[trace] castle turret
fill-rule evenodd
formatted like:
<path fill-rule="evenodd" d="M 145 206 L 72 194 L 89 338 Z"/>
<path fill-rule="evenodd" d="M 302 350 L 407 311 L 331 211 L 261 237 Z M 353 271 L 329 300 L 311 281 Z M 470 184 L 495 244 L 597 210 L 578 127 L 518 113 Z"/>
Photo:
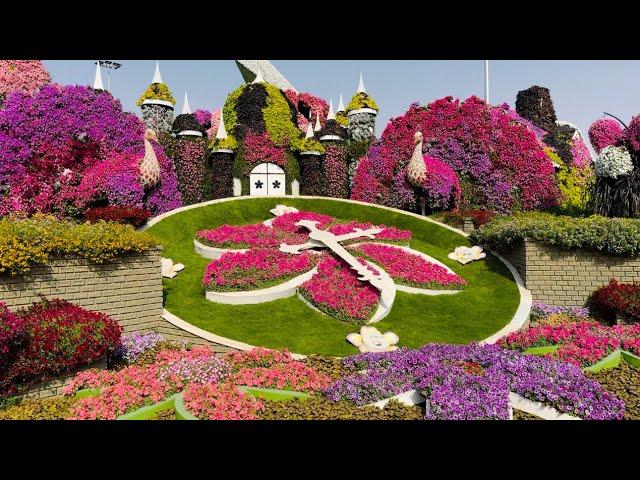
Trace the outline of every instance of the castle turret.
<path fill-rule="evenodd" d="M 347 198 L 349 191 L 349 164 L 348 151 L 345 142 L 349 135 L 347 129 L 340 125 L 334 112 L 332 100 L 330 103 L 329 112 L 323 129 L 317 133 L 320 140 L 325 150 L 325 155 L 323 161 L 324 196 L 342 198 Z"/>
<path fill-rule="evenodd" d="M 239 178 L 234 178 L 234 152 L 237 147 L 237 141 L 227 133 L 224 121 L 223 108 L 220 111 L 220 119 L 215 137 L 211 141 L 209 145 L 210 150 L 212 199 L 215 199 L 241 195 L 241 183 Z"/>
<path fill-rule="evenodd" d="M 172 131 L 179 137 L 183 136 L 186 137 L 203 137 L 203 129 L 192 112 L 189 104 L 187 92 L 185 91 L 183 108 L 181 114 L 176 117 L 172 125 Z"/>
<path fill-rule="evenodd" d="M 345 106 L 344 108 L 343 96 L 341 92 L 340 94 L 338 107 L 336 113 L 336 119 L 339 124 L 345 128 L 348 124 L 348 119 L 346 113 Z"/>
<path fill-rule="evenodd" d="M 160 71 L 158 62 L 157 62 L 153 79 L 151 83 L 137 101 L 137 105 L 141 107 L 143 119 L 147 127 L 159 132 L 167 132 L 171 130 L 174 118 L 174 109 L 175 101 L 168 87 L 163 81 Z"/>
<path fill-rule="evenodd" d="M 311 122 L 308 122 L 306 134 L 301 146 L 301 150 L 299 156 L 300 176 L 301 180 L 300 185 L 300 194 L 312 196 L 320 196 L 324 195 L 324 187 L 323 160 L 322 156 L 324 149 L 316 137 L 316 133 L 313 128 Z"/>
<path fill-rule="evenodd" d="M 348 120 L 348 127 L 349 135 L 351 139 L 358 142 L 375 139 L 375 120 L 378 113 L 378 107 L 374 100 L 366 92 L 363 80 L 362 74 L 360 74 L 360 80 L 357 92 L 352 98 L 346 109 Z"/>
<path fill-rule="evenodd" d="M 96 90 L 100 90 L 100 91 L 104 90 L 101 74 L 100 62 L 97 62 L 96 65 L 95 75 L 93 85 L 93 89 Z"/>

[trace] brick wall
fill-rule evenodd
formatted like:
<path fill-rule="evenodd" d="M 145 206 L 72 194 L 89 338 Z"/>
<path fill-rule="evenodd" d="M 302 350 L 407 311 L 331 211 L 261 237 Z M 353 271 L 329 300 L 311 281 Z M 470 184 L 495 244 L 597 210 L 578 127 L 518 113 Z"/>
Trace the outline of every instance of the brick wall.
<path fill-rule="evenodd" d="M 516 267 L 522 277 L 527 289 L 531 291 L 534 300 L 553 305 L 563 306 L 584 305 L 591 293 L 598 288 L 608 283 L 612 277 L 624 282 L 640 281 L 640 257 L 615 256 L 593 251 L 579 250 L 563 250 L 526 238 L 522 245 L 512 250 L 498 252 Z"/>
<path fill-rule="evenodd" d="M 94 264 L 83 258 L 52 258 L 49 265 L 36 267 L 28 275 L 18 276 L 0 276 L 0 301 L 4 301 L 12 309 L 27 306 L 39 300 L 39 295 L 44 295 L 50 298 L 61 298 L 80 305 L 88 309 L 109 314 L 123 326 L 125 332 L 154 330 L 161 318 L 163 306 L 163 292 L 161 270 L 161 247 L 140 254 L 124 256 L 111 263 L 103 264 Z"/>

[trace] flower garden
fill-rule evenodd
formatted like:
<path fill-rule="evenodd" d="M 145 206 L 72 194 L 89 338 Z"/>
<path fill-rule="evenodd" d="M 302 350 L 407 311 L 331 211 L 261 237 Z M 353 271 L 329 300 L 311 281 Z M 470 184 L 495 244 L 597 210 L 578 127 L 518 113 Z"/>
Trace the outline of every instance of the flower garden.
<path fill-rule="evenodd" d="M 377 139 L 374 126 L 380 108 L 362 82 L 345 108 L 342 95 L 336 111 L 332 100 L 266 81 L 260 69 L 252 80 L 231 91 L 221 108 L 191 110 L 186 93 L 182 113 L 174 116 L 175 98 L 158 69 L 138 99 L 141 115 L 124 111 L 120 101 L 103 88 L 99 65 L 93 87 L 55 84 L 40 61 L 0 60 L 0 420 L 143 420 L 640 420 L 640 175 L 640 115 L 627 124 L 610 117 L 594 120 L 585 137 L 575 125 L 557 119 L 548 89 L 536 86 L 519 92 L 514 105 L 492 105 L 474 96 L 462 101 L 449 97 L 409 106 L 404 114 L 390 120 Z"/>

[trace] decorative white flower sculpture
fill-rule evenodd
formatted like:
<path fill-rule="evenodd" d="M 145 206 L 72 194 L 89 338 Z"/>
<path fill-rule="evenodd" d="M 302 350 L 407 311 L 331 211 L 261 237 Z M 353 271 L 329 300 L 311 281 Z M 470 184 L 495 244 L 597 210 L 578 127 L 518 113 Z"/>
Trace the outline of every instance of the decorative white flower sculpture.
<path fill-rule="evenodd" d="M 381 333 L 377 328 L 369 326 L 362 326 L 359 333 L 352 333 L 347 336 L 347 340 L 355 346 L 359 348 L 360 352 L 376 352 L 393 351 L 399 348 L 394 344 L 398 343 L 399 339 L 398 335 L 392 332 Z"/>
<path fill-rule="evenodd" d="M 280 216 L 286 213 L 297 213 L 299 210 L 294 207 L 292 207 L 284 205 L 276 205 L 276 207 L 275 208 L 270 210 L 270 214 L 271 213 L 276 216 Z"/>
<path fill-rule="evenodd" d="M 185 267 L 182 263 L 174 264 L 172 260 L 173 259 L 163 258 L 161 259 L 162 267 L 162 276 L 166 278 L 174 278 L 178 273 L 178 272 L 182 271 Z"/>
<path fill-rule="evenodd" d="M 625 147 L 607 146 L 601 150 L 599 156 L 595 159 L 594 164 L 596 174 L 600 177 L 618 178 L 620 176 L 629 174 L 634 168 L 632 159 L 630 154 Z"/>
<path fill-rule="evenodd" d="M 448 256 L 449 259 L 455 260 L 464 265 L 469 262 L 482 259 L 486 257 L 486 253 L 484 253 L 482 247 L 478 246 L 469 247 L 463 246 L 455 248 L 454 252 L 449 253 Z"/>

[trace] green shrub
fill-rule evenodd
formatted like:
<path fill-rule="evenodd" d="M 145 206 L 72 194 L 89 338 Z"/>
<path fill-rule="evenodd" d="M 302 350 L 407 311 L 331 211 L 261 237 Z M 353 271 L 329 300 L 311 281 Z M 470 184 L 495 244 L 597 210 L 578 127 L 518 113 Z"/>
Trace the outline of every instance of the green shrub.
<path fill-rule="evenodd" d="M 135 104 L 140 107 L 145 100 L 158 100 L 167 101 L 175 105 L 176 102 L 169 89 L 167 85 L 162 83 L 152 83 L 139 98 Z"/>
<path fill-rule="evenodd" d="M 105 263 L 121 255 L 145 252 L 159 243 L 149 234 L 137 232 L 130 226 L 117 223 L 98 222 L 94 224 L 78 224 L 68 221 L 61 221 L 52 216 L 37 215 L 28 219 L 22 219 L 11 217 L 0 219 L 0 274 L 9 274 L 14 275 L 28 273 L 34 265 L 47 265 L 50 255 L 70 255 L 86 258 L 95 263 Z"/>
<path fill-rule="evenodd" d="M 65 396 L 38 400 L 30 399 L 24 400 L 18 404 L 10 406 L 4 410 L 0 410 L 0 420 L 62 420 L 70 417 L 72 408 L 77 400 L 73 397 Z"/>
<path fill-rule="evenodd" d="M 590 167 L 578 168 L 574 166 L 568 167 L 562 165 L 556 175 L 556 182 L 560 192 L 559 206 L 565 212 L 571 214 L 581 214 L 585 212 L 590 198 L 590 190 L 595 178 L 593 171 Z"/>
<path fill-rule="evenodd" d="M 500 249 L 511 248 L 518 245 L 526 237 L 563 249 L 583 249 L 599 251 L 615 255 L 640 255 L 640 220 L 620 218 L 607 218 L 595 215 L 584 218 L 578 218 L 539 212 L 527 212 L 510 216 L 498 217 L 478 230 L 473 231 L 470 236 L 471 240 L 490 248 Z"/>
<path fill-rule="evenodd" d="M 232 135 L 228 135 L 227 138 L 223 139 L 212 138 L 209 144 L 209 149 L 229 149 L 234 150 L 238 148 L 238 143 L 236 139 Z"/>

